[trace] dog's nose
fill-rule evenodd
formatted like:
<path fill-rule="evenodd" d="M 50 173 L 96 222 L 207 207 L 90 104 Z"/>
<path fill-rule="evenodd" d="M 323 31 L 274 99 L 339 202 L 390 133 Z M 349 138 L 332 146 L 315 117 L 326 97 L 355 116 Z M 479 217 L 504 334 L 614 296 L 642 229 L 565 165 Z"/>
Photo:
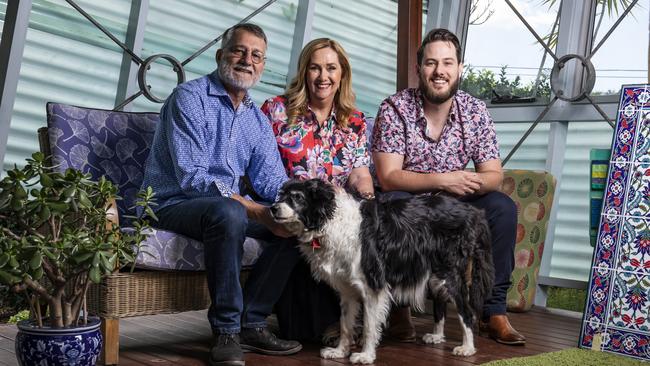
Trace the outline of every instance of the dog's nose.
<path fill-rule="evenodd" d="M 275 204 L 270 207 L 270 211 L 273 216 L 277 216 L 276 215 L 279 209 L 276 204 L 275 206 Z"/>

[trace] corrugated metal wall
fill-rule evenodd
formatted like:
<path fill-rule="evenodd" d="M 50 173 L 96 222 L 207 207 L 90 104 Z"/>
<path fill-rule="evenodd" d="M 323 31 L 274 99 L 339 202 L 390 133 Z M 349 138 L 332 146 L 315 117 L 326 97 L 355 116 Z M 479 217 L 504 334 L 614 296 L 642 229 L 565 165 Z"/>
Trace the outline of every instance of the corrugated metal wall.
<path fill-rule="evenodd" d="M 109 109 L 113 107 L 121 59 L 121 50 L 62 0 L 34 0 L 33 6 L 4 165 L 4 169 L 20 163 L 38 148 L 36 130 L 45 123 L 45 102 L 52 101 Z M 373 117 L 380 101 L 395 90 L 395 78 L 397 3 L 390 0 L 361 0 L 357 1 L 321 0 L 316 3 L 312 37 L 329 37 L 339 40 L 350 55 L 354 74 L 353 81 L 359 108 Z M 591 255 L 588 239 L 588 150 L 593 147 L 608 147 L 611 141 L 611 129 L 603 123 L 571 123 L 559 204 L 551 276 L 582 280 L 587 278 Z M 157 0 L 151 1 L 141 57 L 168 52 L 181 61 L 221 33 L 225 29 L 263 4 L 264 0 Z M 258 103 L 270 96 L 282 93 L 285 81 L 292 39 L 297 0 L 280 0 L 252 20 L 264 27 L 269 39 L 268 61 L 262 81 L 251 94 Z M 130 8 L 130 0 L 114 0 L 106 1 L 78 0 L 79 4 L 119 38 L 124 39 Z M 544 169 L 549 125 L 541 124 L 508 164 L 507 168 Z M 154 66 L 148 77 L 157 96 L 165 97 L 175 83 L 175 77 L 165 62 Z M 504 123 L 497 125 L 503 158 L 530 125 L 521 123 Z M 214 70 L 215 45 L 186 66 L 187 80 Z M 140 97 L 134 104 L 133 110 L 157 110 L 161 107 Z M 0 1 L 1 16 L 3 20 L 6 1 Z"/>
<path fill-rule="evenodd" d="M 25 158 L 38 149 L 37 129 L 45 124 L 45 103 L 49 100 L 87 106 L 93 106 L 111 109 L 115 95 L 121 60 L 121 50 L 65 2 L 58 0 L 34 0 L 21 68 L 5 157 L 3 166 L 6 169 L 16 164 L 22 165 Z M 89 0 L 77 2 L 119 38 L 124 38 L 130 5 L 129 0 L 113 0 L 109 2 L 100 2 Z"/>

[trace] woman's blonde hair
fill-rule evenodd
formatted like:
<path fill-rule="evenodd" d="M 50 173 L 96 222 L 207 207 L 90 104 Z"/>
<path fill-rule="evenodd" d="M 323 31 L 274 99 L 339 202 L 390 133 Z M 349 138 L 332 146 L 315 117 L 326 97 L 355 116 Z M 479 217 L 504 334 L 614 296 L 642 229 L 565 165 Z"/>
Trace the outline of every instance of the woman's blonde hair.
<path fill-rule="evenodd" d="M 297 117 L 306 113 L 309 100 L 308 89 L 306 83 L 306 78 L 312 55 L 318 50 L 326 48 L 330 48 L 336 52 L 342 69 L 341 79 L 339 87 L 334 98 L 334 105 L 336 109 L 337 125 L 343 128 L 347 127 L 350 116 L 355 109 L 355 96 L 352 89 L 351 70 L 349 59 L 345 51 L 339 43 L 329 38 L 319 38 L 311 41 L 306 45 L 301 52 L 298 65 L 298 72 L 287 88 L 285 93 L 288 100 L 287 111 L 289 125 L 295 123 Z"/>

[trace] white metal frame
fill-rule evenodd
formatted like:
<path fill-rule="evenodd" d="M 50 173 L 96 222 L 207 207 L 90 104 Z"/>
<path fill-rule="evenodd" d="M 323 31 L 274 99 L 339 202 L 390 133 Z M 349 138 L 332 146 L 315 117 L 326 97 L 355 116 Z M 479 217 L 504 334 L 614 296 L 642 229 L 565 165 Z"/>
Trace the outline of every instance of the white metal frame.
<path fill-rule="evenodd" d="M 303 47 L 312 37 L 312 27 L 315 8 L 316 0 L 299 0 L 296 19 L 294 27 L 294 32 L 291 52 L 290 55 L 290 61 L 288 66 L 286 83 L 289 84 L 295 75 L 297 70 L 300 53 Z"/>
<path fill-rule="evenodd" d="M 4 162 L 8 137 L 18 81 L 20 68 L 21 66 L 32 4 L 32 0 L 23 0 L 21 1 L 8 1 L 6 8 L 6 12 L 0 46 L 0 162 Z"/>
<path fill-rule="evenodd" d="M 149 0 L 132 0 L 131 7 L 126 36 L 125 45 L 136 54 L 141 54 L 149 7 Z M 123 52 L 121 67 L 114 106 L 116 107 L 129 97 L 139 90 L 137 79 L 136 77 L 139 67 L 133 60 L 131 56 L 125 52 Z M 132 107 L 131 102 L 122 108 L 123 111 L 130 111 Z"/>

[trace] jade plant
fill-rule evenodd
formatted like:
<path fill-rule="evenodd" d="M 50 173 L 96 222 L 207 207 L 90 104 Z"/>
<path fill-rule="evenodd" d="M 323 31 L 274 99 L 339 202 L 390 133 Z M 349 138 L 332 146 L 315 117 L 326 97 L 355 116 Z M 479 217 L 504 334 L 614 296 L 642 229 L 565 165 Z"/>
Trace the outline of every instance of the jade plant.
<path fill-rule="evenodd" d="M 117 223 L 115 200 L 119 199 L 116 186 L 103 177 L 95 181 L 91 180 L 89 175 L 73 169 L 67 169 L 63 173 L 50 166 L 42 153 L 34 153 L 23 168 L 16 167 L 6 172 L 6 176 L 0 181 L 0 281 L 10 286 L 17 293 L 25 295 L 30 305 L 32 317 L 39 326 L 47 325 L 56 328 L 76 326 L 87 322 L 86 295 L 91 283 L 99 283 L 103 277 L 134 262 L 150 227 L 148 219 L 156 219 L 153 210 L 153 193 L 150 188 L 139 193 L 135 204 L 141 214 L 130 218 L 133 230 L 121 231 Z"/>

